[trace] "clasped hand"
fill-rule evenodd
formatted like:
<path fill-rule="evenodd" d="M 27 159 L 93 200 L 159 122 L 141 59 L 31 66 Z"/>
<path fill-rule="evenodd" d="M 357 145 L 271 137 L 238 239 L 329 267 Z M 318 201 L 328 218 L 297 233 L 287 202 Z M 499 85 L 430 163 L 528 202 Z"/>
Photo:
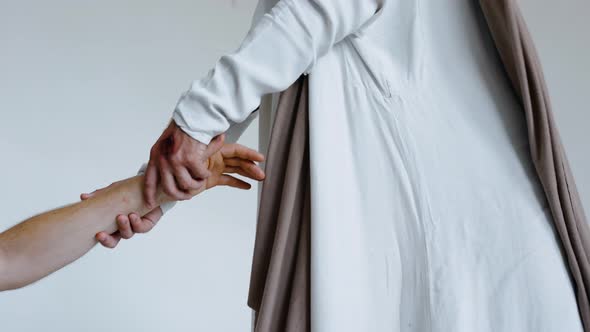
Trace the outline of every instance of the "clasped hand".
<path fill-rule="evenodd" d="M 238 144 L 225 144 L 223 134 L 216 137 L 207 145 L 192 139 L 172 122 L 151 150 L 150 161 L 145 173 L 144 200 L 151 211 L 142 217 L 135 213 L 116 216 L 118 231 L 112 234 L 101 232 L 96 235 L 96 240 L 108 248 L 115 248 L 121 239 L 129 239 L 136 233 L 145 233 L 154 228 L 164 213 L 158 204 L 156 198 L 159 192 L 164 195 L 171 201 L 187 200 L 208 189 L 218 186 L 228 186 L 246 190 L 251 188 L 250 184 L 228 174 L 238 174 L 257 181 L 263 180 L 265 176 L 264 171 L 255 163 L 264 161 L 264 156 L 258 152 Z M 85 200 L 117 183 L 113 183 L 108 187 L 89 193 L 81 194 L 81 199 Z"/>

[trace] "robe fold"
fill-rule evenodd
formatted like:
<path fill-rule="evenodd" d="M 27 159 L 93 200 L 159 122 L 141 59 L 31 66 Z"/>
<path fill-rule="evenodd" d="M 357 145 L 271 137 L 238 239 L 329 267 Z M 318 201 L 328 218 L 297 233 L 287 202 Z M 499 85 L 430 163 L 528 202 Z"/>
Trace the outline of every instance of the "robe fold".
<path fill-rule="evenodd" d="M 303 75 L 280 95 L 272 130 L 266 165 L 266 177 L 261 193 L 249 293 L 248 304 L 255 312 L 254 332 L 271 332 L 280 331 L 299 332 L 310 331 L 310 216 L 310 185 L 308 101 L 308 77 Z M 573 281 L 579 310 L 585 331 L 590 332 L 590 230 L 568 161 L 557 128 L 537 52 L 520 11 L 514 0 L 479 0 L 480 5 L 503 65 L 525 113 L 531 158 L 548 202 L 561 245 L 566 255 L 568 268 Z"/>

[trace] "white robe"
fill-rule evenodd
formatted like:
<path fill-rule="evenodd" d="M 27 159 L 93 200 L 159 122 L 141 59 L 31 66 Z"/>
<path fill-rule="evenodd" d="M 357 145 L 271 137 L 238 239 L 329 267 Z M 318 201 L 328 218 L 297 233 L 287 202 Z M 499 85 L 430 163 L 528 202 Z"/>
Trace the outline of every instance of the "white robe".
<path fill-rule="evenodd" d="M 251 111 L 260 105 L 261 149 L 265 151 L 276 103 L 276 93 L 286 88 L 304 72 L 309 74 L 310 148 L 312 199 L 311 316 L 312 332 L 401 331 L 481 332 L 516 331 L 583 331 L 575 296 L 545 198 L 530 160 L 523 111 L 508 82 L 476 2 L 467 0 L 414 1 L 340 0 L 261 0 L 247 37 L 237 51 L 222 57 L 204 79 L 196 81 L 180 100 L 173 117 L 177 124 L 193 137 L 207 144 L 213 136 L 229 129 L 235 139 L 252 118 Z"/>

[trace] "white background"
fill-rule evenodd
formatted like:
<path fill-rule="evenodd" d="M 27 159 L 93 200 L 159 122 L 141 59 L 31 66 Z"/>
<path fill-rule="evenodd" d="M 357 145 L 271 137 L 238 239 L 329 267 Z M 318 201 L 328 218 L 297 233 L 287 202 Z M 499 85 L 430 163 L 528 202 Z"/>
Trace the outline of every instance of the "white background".
<path fill-rule="evenodd" d="M 79 194 L 133 175 L 148 156 L 148 150 L 166 125 L 177 99 L 193 80 L 204 75 L 220 55 L 235 49 L 247 31 L 256 0 L 115 1 L 65 0 L 46 1 L 36 0 L 11 1 L 0 0 L 0 177 L 1 231 L 35 213 L 75 201 Z M 217 188 L 187 203 L 182 203 L 169 213 L 153 232 L 122 243 L 114 252 L 99 247 L 74 264 L 27 288 L 0 294 L 0 331 L 58 331 L 62 332 L 97 331 L 153 332 L 174 331 L 249 331 L 250 315 L 246 300 L 255 227 L 256 191 L 245 192 Z M 590 86 L 590 42 L 588 38 L 590 6 L 586 0 L 522 0 L 522 6 L 540 51 L 560 128 L 586 209 L 590 213 L 590 161 L 587 145 L 590 114 L 587 99 Z M 242 139 L 242 143 L 257 148 L 257 130 L 255 122 Z"/>

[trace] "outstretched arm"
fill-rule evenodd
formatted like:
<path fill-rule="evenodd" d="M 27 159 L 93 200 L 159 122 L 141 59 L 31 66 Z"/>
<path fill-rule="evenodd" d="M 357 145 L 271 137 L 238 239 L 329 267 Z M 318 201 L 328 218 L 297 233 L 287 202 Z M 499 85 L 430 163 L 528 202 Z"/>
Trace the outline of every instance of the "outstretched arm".
<path fill-rule="evenodd" d="M 142 198 L 143 176 L 136 176 L 113 184 L 97 192 L 83 201 L 38 215 L 23 222 L 0 234 L 0 291 L 19 288 L 38 280 L 74 261 L 89 251 L 96 243 L 95 234 L 99 233 L 105 236 L 116 231 L 118 226 L 114 216 L 128 215 L 133 212 L 143 215 L 151 211 Z M 207 166 L 212 175 L 201 189 L 190 193 L 194 196 L 205 190 L 218 185 L 224 185 L 249 190 L 249 184 L 231 176 L 226 173 L 237 173 L 256 180 L 263 180 L 264 172 L 253 162 L 264 160 L 263 156 L 255 151 L 236 144 L 226 144 L 207 159 Z M 171 198 L 158 189 L 156 199 L 158 205 L 169 202 Z M 216 143 L 223 144 L 223 137 Z"/>
<path fill-rule="evenodd" d="M 105 231 L 111 234 L 117 230 L 115 219 L 116 214 L 127 214 L 134 211 L 144 214 L 149 212 L 142 199 L 143 179 L 141 175 L 115 183 L 90 199 L 58 209 L 35 216 L 13 227 L 0 235 L 0 291 L 19 288 L 38 280 L 74 261 L 89 251 L 96 243 L 94 236 L 97 232 Z M 157 199 L 160 204 L 169 200 L 160 192 Z"/>
<path fill-rule="evenodd" d="M 377 18 L 379 10 L 383 8 L 386 0 L 281 0 L 252 27 L 238 49 L 230 54 L 223 55 L 205 77 L 194 82 L 190 88 L 180 99 L 174 111 L 173 119 L 180 128 L 194 139 L 206 145 L 215 136 L 226 131 L 232 125 L 243 122 L 258 105 L 263 95 L 281 91 L 289 87 L 301 74 L 310 72 L 316 61 L 324 55 L 336 44 L 350 35 L 358 34 Z"/>
<path fill-rule="evenodd" d="M 252 27 L 236 51 L 221 57 L 205 77 L 195 81 L 178 101 L 173 116 L 173 121 L 152 148 L 149 165 L 146 174 L 145 199 L 152 204 L 156 185 L 161 182 L 166 193 L 178 200 L 188 199 L 185 190 L 198 188 L 209 175 L 202 165 L 202 153 L 212 138 L 237 124 L 244 122 L 259 105 L 262 96 L 287 89 L 302 73 L 309 73 L 317 60 L 327 53 L 336 44 L 351 35 L 358 35 L 378 17 L 387 0 L 281 0 Z"/>

